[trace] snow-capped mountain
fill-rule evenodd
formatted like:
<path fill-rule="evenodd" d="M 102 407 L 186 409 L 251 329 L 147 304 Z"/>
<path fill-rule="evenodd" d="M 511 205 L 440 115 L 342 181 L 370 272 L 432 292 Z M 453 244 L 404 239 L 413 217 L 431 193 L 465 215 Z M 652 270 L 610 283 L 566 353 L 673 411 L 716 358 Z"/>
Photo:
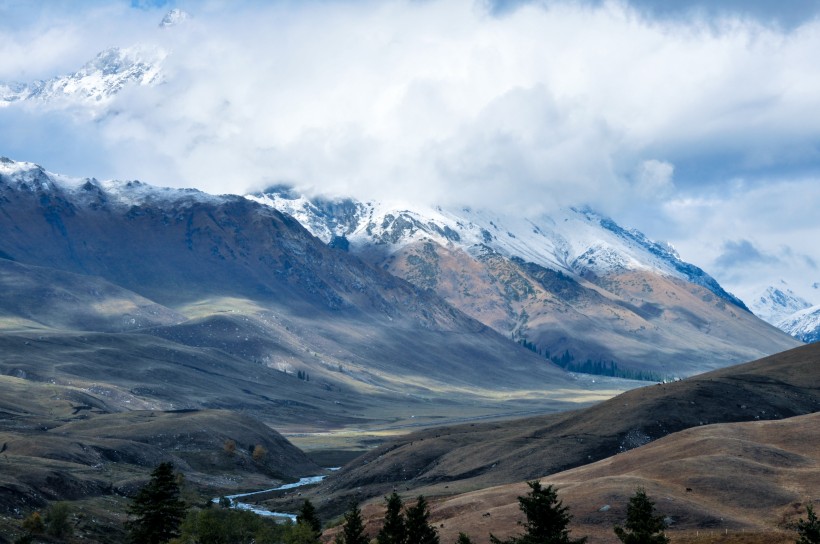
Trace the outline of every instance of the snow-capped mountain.
<path fill-rule="evenodd" d="M 619 271 L 651 271 L 700 285 L 731 304 L 747 309 L 742 301 L 722 288 L 716 280 L 697 267 L 681 260 L 674 248 L 668 244 L 654 241 L 634 229 L 627 229 L 587 208 L 567 208 L 551 215 L 532 218 L 517 216 L 503 216 L 490 211 L 465 208 L 458 210 L 445 210 L 441 208 L 414 209 L 371 202 L 310 200 L 284 189 L 247 197 L 292 215 L 315 235 L 327 243 L 340 243 L 343 237 L 354 252 L 379 250 L 392 254 L 411 244 L 429 239 L 443 246 L 455 247 L 476 256 L 489 251 L 511 258 L 516 257 L 543 267 L 581 277 L 605 276 Z"/>
<path fill-rule="evenodd" d="M 749 306 L 753 313 L 762 319 L 772 324 L 776 325 L 796 313 L 813 305 L 810 302 L 798 295 L 786 285 L 777 286 L 768 286 L 761 294 L 750 301 Z"/>
<path fill-rule="evenodd" d="M 226 350 L 255 366 L 309 369 L 312 376 L 326 375 L 328 384 L 350 384 L 365 391 L 442 391 L 457 383 L 466 390 L 505 388 L 519 389 L 565 387 L 575 379 L 453 307 L 434 293 L 418 288 L 351 255 L 334 250 L 310 234 L 293 218 L 237 195 L 211 195 L 192 189 L 165 189 L 133 181 L 104 181 L 55 175 L 34 164 L 0 158 L 0 259 L 5 261 L 1 310 L 14 309 L 16 313 L 1 315 L 0 328 L 11 319 L 13 326 L 46 327 L 69 323 L 105 330 L 122 330 L 120 311 L 139 317 L 160 305 L 152 324 L 174 322 L 175 316 L 189 311 L 196 321 L 174 330 L 139 328 L 145 333 L 193 345 Z M 15 287 L 30 269 L 44 279 L 65 284 L 42 289 L 27 279 L 27 290 Z M 111 304 L 98 301 L 107 290 Z M 94 306 L 87 311 L 81 306 L 87 299 Z M 50 303 L 48 297 L 59 297 L 59 304 Z M 59 307 L 66 315 L 53 315 Z"/>
<path fill-rule="evenodd" d="M 625 228 L 587 208 L 566 208 L 552 214 L 535 217 L 504 215 L 487 210 L 408 207 L 346 199 L 308 199 L 286 188 L 280 187 L 247 197 L 289 214 L 329 245 L 344 249 L 423 288 L 431 289 L 471 316 L 569 368 L 641 376 L 675 376 L 753 358 L 794 346 L 794 341 L 752 315 L 738 298 L 725 291 L 709 274 L 685 261 L 667 244 L 656 242 L 635 230 Z"/>
<path fill-rule="evenodd" d="M 27 101 L 37 101 L 43 104 L 57 106 L 76 104 L 91 105 L 103 105 L 125 87 L 131 85 L 152 86 L 162 81 L 161 66 L 168 53 L 157 46 L 137 46 L 124 48 L 114 47 L 101 52 L 96 57 L 74 73 L 55 77 L 46 81 L 40 80 L 29 83 L 0 83 L 0 107 Z"/>
<path fill-rule="evenodd" d="M 796 338 L 806 343 L 812 343 L 820 341 L 820 305 L 816 305 L 798 311 L 787 317 L 777 322 L 776 326 Z"/>

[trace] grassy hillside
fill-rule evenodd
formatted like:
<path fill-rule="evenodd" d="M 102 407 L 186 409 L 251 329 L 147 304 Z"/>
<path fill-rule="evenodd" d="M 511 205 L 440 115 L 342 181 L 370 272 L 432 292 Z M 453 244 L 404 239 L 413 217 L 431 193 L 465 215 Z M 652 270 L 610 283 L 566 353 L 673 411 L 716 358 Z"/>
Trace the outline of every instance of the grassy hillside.
<path fill-rule="evenodd" d="M 377 448 L 349 464 L 331 478 L 317 493 L 325 500 L 328 511 L 338 511 L 350 497 L 365 498 L 382 496 L 397 488 L 433 495 L 446 495 L 544 476 L 597 461 L 638 447 L 673 433 L 694 427 L 718 423 L 781 419 L 820 411 L 820 344 L 798 348 L 753 362 L 724 369 L 672 383 L 639 388 L 582 410 L 496 423 L 477 423 L 433 429 L 407 435 Z"/>
<path fill-rule="evenodd" d="M 806 503 L 820 504 L 820 414 L 816 413 L 782 420 L 710 425 L 679 432 L 642 447 L 582 467 L 541 478 L 542 483 L 556 485 L 560 497 L 575 516 L 571 526 L 573 536 L 589 535 L 589 544 L 615 544 L 619 542 L 612 531 L 613 525 L 625 523 L 627 503 L 637 487 L 643 487 L 656 504 L 657 511 L 670 518 L 669 534 L 675 543 L 720 542 L 785 544 L 795 541 L 793 524 L 805 514 Z M 489 531 L 502 538 L 520 532 L 517 497 L 529 491 L 522 482 L 483 490 L 436 501 L 431 517 L 439 529 L 443 542 L 453 542 L 461 530 L 474 537 L 474 542 L 486 542 Z M 376 518 L 381 514 L 378 507 L 372 507 L 368 512 Z"/>

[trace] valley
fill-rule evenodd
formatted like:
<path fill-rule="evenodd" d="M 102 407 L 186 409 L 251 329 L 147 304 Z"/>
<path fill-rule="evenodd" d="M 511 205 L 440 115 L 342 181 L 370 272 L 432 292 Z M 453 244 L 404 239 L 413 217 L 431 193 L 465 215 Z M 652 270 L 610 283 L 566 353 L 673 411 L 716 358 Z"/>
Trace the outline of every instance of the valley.
<path fill-rule="evenodd" d="M 291 215 L 250 198 L 153 187 L 142 183 L 65 178 L 31 164 L 2 159 L 0 168 L 0 438 L 3 470 L 0 476 L 0 532 L 8 543 L 22 535 L 21 518 L 64 500 L 73 507 L 76 533 L 89 542 L 121 542 L 128 503 L 156 465 L 170 460 L 184 477 L 183 494 L 188 505 L 204 505 L 214 497 L 287 486 L 252 499 L 270 511 L 294 512 L 308 496 L 329 523 L 353 500 L 363 503 L 372 528 L 382 497 L 392 491 L 430 497 L 442 537 L 451 540 L 465 527 L 507 535 L 514 527 L 514 495 L 525 480 L 550 477 L 567 489 L 569 503 L 580 511 L 578 529 L 605 543 L 604 529 L 623 509 L 599 517 L 580 504 L 623 500 L 637 483 L 687 505 L 673 510 L 682 537 L 705 526 L 767 534 L 785 526 L 773 520 L 811 486 L 786 491 L 789 474 L 765 479 L 773 501 L 759 524 L 745 511 L 723 512 L 714 498 L 693 502 L 651 471 L 631 475 L 622 464 L 644 451 L 690 450 L 693 482 L 714 440 L 697 433 L 717 426 L 746 437 L 744 424 L 793 421 L 803 430 L 820 407 L 817 344 L 791 349 L 800 343 L 757 318 L 709 277 L 637 233 L 624 231 L 589 211 L 571 211 L 573 227 L 539 236 L 555 245 L 537 255 L 523 234 L 514 245 L 457 245 L 481 230 L 480 215 L 438 223 L 416 221 L 412 230 L 388 228 L 396 246 L 368 245 L 351 230 L 348 250 L 316 237 Z M 573 373 L 575 356 L 613 372 Z M 591 251 L 569 248 L 601 234 L 609 245 Z M 297 490 L 286 485 L 321 473 L 322 483 Z M 595 269 L 591 262 L 604 254 L 623 265 Z M 551 261 L 558 246 L 565 247 L 564 261 Z M 725 468 L 713 488 L 739 469 Z M 487 506 L 491 520 L 470 517 Z M 663 384 L 645 380 L 660 376 L 671 379 Z M 781 445 L 762 441 L 759 450 Z M 588 234 L 570 241 L 576 229 Z"/>
<path fill-rule="evenodd" d="M 820 1 L 508 0 L 266 0 L 0 0 L 0 544 L 820 544 L 820 309 Z"/>

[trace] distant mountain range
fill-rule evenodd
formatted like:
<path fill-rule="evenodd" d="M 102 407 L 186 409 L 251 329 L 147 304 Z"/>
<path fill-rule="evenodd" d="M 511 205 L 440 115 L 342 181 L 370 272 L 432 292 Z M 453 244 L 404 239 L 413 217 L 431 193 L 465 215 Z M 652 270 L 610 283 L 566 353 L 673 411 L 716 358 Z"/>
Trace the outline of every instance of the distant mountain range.
<path fill-rule="evenodd" d="M 797 295 L 785 284 L 778 287 L 767 287 L 763 293 L 752 301 L 751 306 L 752 311 L 760 318 L 772 324 L 801 341 L 808 343 L 820 341 L 820 305 L 814 305 L 807 300 Z"/>
<path fill-rule="evenodd" d="M 739 299 L 724 290 L 709 274 L 681 259 L 674 249 L 585 208 L 571 208 L 533 218 L 472 209 L 415 208 L 344 199 L 309 199 L 285 187 L 278 187 L 247 197 L 291 215 L 330 246 L 343 249 L 418 286 L 433 291 L 465 313 L 568 369 L 636 377 L 670 377 L 686 375 L 739 362 L 798 344 L 754 316 Z"/>

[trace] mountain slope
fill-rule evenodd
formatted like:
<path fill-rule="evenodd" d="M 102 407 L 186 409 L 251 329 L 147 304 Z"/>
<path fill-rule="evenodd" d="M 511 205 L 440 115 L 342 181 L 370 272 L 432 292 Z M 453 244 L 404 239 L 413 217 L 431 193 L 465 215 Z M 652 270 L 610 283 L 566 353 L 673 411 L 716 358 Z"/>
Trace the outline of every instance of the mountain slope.
<path fill-rule="evenodd" d="M 65 272 L 49 268 L 30 266 L 0 258 L 0 289 L 4 293 L 0 300 L 0 330 L 24 330 L 28 328 L 47 328 L 109 332 L 116 332 L 178 323 L 185 320 L 184 316 L 134 293 L 118 287 L 100 278 Z"/>
<path fill-rule="evenodd" d="M 328 500 L 325 508 L 342 508 L 352 495 L 362 498 L 384 495 L 398 485 L 426 495 L 445 495 L 544 476 L 603 459 L 627 451 L 688 428 L 717 423 L 780 419 L 820 411 L 820 344 L 812 344 L 753 362 L 719 370 L 672 383 L 655 385 L 632 390 L 583 410 L 500 423 L 478 423 L 436 429 L 414 433 L 380 447 L 352 462 L 330 478 L 317 493 Z"/>
<path fill-rule="evenodd" d="M 465 313 L 570 369 L 618 375 L 659 378 L 681 376 L 741 362 L 799 345 L 774 328 L 759 320 L 703 270 L 682 261 L 670 246 L 652 241 L 639 232 L 625 229 L 588 209 L 567 209 L 533 219 L 474 210 L 413 209 L 347 200 L 307 199 L 283 187 L 247 197 L 292 215 L 317 236 L 333 247 L 340 247 L 423 288 L 433 290 Z"/>
<path fill-rule="evenodd" d="M 394 421 L 415 414 L 439 414 L 457 405 L 475 414 L 552 408 L 588 386 L 455 309 L 436 296 L 316 240 L 292 218 L 241 197 L 208 195 L 197 191 L 162 189 L 140 183 L 75 180 L 52 175 L 35 165 L 2 159 L 0 163 L 0 251 L 7 261 L 103 278 L 185 317 L 187 321 L 140 328 L 140 334 L 103 335 L 59 329 L 42 338 L 22 333 L 3 337 L 7 348 L 0 362 L 4 373 L 46 380 L 102 381 L 131 403 L 168 408 L 216 407 L 248 410 L 270 423 L 317 425 L 322 428 L 369 420 Z"/>
<path fill-rule="evenodd" d="M 642 487 L 656 504 L 657 511 L 671 522 L 668 534 L 674 542 L 696 542 L 695 537 L 718 539 L 709 541 L 761 543 L 792 543 L 796 539 L 792 526 L 799 516 L 805 518 L 805 503 L 816 500 L 814 493 L 820 483 L 820 450 L 814 446 L 820 441 L 820 413 L 774 421 L 710 425 L 679 432 L 637 449 L 589 465 L 541 478 L 543 485 L 551 484 L 557 486 L 559 497 L 575 517 L 570 525 L 573 537 L 588 536 L 590 544 L 615 544 L 619 542 L 612 530 L 613 525 L 624 523 L 628 501 L 637 487 Z M 529 490 L 522 482 L 460 495 L 433 503 L 431 518 L 438 528 L 443 542 L 454 541 L 462 531 L 479 541 L 491 532 L 502 539 L 520 533 L 517 523 L 521 518 L 517 498 Z M 380 505 L 364 511 L 376 516 L 383 515 Z"/>
<path fill-rule="evenodd" d="M 789 334 L 806 343 L 811 343 L 820 341 L 820 304 L 800 310 L 778 322 L 777 326 Z"/>

